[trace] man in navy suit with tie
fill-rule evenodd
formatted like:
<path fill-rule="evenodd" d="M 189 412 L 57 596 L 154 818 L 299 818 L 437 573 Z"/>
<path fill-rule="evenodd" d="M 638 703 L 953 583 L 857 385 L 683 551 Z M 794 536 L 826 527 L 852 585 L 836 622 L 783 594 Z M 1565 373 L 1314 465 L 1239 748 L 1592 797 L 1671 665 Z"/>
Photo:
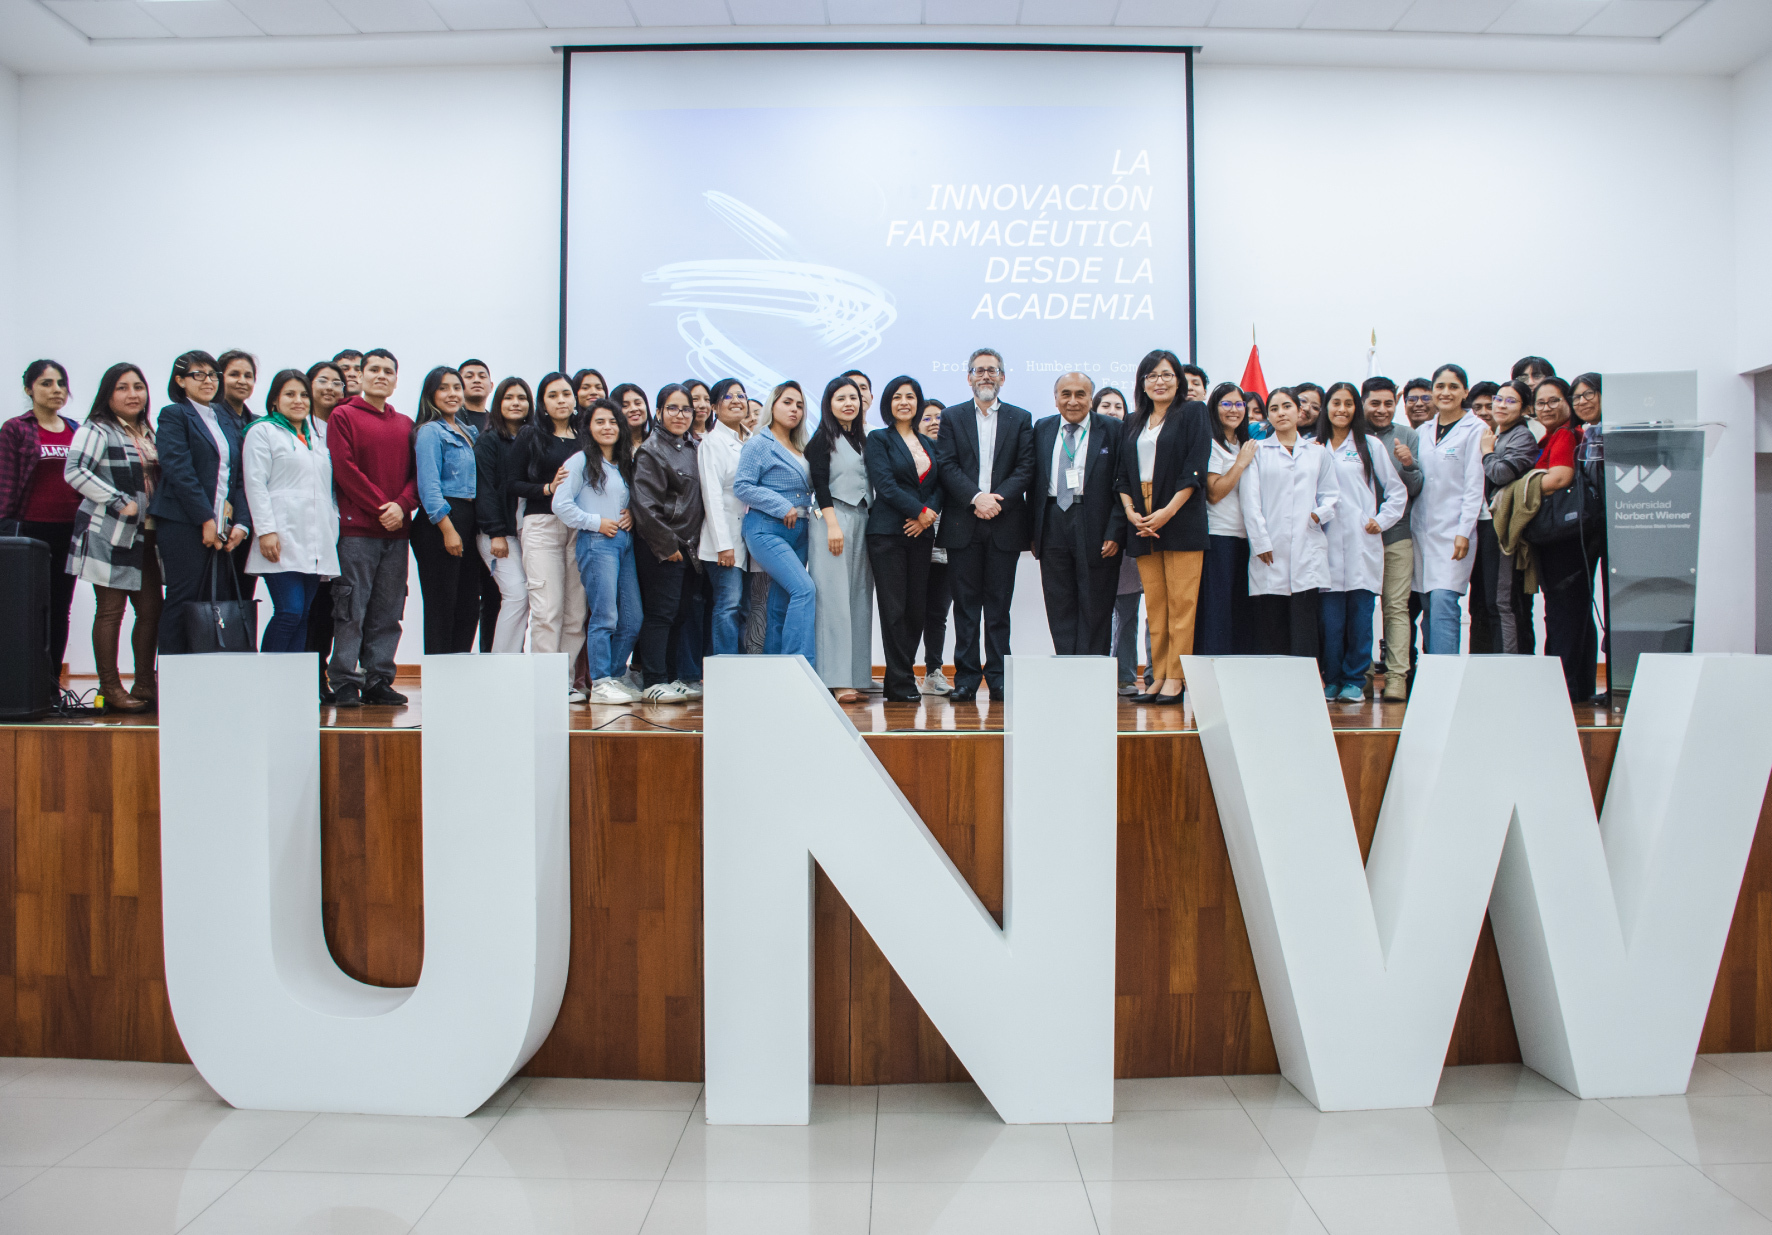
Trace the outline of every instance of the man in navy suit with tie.
<path fill-rule="evenodd" d="M 1124 509 L 1114 486 L 1121 452 L 1121 422 L 1090 411 L 1095 385 L 1085 374 L 1074 372 L 1061 376 L 1055 385 L 1055 401 L 1059 415 L 1042 419 L 1034 427 L 1034 477 L 1028 493 L 1032 517 L 1032 551 L 1040 563 L 1044 600 L 1055 651 L 1059 655 L 1109 655 L 1111 622 L 1120 566 L 1119 552 L 1126 532 Z"/>
<path fill-rule="evenodd" d="M 945 494 L 937 546 L 947 551 L 953 601 L 956 673 L 951 702 L 972 702 L 982 679 L 994 700 L 1003 700 L 1004 662 L 1010 650 L 1010 610 L 1019 555 L 1029 544 L 1030 524 L 1025 496 L 1035 468 L 1031 414 L 998 398 L 1007 376 L 1001 356 L 992 349 L 978 349 L 968 361 L 967 379 L 974 399 L 945 409 L 936 446 L 936 460 Z M 978 645 L 982 612 L 985 656 L 982 667 Z"/>

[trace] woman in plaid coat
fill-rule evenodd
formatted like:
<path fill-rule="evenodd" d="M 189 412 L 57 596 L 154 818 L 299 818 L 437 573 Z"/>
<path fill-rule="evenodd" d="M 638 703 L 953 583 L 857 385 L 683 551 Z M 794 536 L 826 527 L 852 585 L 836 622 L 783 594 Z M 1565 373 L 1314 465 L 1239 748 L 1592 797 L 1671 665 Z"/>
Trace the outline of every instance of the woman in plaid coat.
<path fill-rule="evenodd" d="M 77 430 L 69 450 L 63 476 L 82 498 L 75 522 L 66 573 L 94 584 L 97 604 L 92 637 L 101 698 L 107 711 L 128 713 L 146 711 L 157 697 L 155 659 L 162 600 L 162 583 L 147 506 L 160 471 L 152 427 L 148 424 L 149 390 L 142 370 L 131 364 L 118 364 L 105 371 L 88 418 Z M 133 689 L 124 691 L 118 663 L 119 636 L 125 608 L 132 603 L 136 612 L 132 641 L 135 672 Z"/>

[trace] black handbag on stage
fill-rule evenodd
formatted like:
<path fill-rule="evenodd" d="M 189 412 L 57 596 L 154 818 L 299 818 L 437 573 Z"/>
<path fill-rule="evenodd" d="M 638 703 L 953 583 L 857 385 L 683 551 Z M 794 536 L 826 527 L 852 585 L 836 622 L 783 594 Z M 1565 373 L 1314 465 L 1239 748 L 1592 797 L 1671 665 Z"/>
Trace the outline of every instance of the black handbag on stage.
<path fill-rule="evenodd" d="M 253 652 L 257 647 L 257 601 L 245 602 L 241 597 L 238 579 L 228 554 L 220 549 L 209 552 L 209 599 L 187 602 L 182 616 L 190 653 Z M 232 600 L 221 600 L 217 583 L 217 574 L 227 576 L 232 592 Z"/>
<path fill-rule="evenodd" d="M 1572 485 L 1543 497 L 1539 510 L 1525 529 L 1525 539 L 1533 545 L 1544 546 L 1580 539 L 1586 543 L 1598 544 L 1604 517 L 1600 488 L 1590 477 L 1586 468 L 1577 465 Z"/>

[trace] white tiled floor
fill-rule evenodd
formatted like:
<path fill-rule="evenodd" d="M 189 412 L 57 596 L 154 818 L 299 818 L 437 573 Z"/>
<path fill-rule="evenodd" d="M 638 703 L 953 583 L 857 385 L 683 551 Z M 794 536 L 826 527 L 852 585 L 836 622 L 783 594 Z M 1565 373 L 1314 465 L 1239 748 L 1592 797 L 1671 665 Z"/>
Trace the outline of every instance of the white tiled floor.
<path fill-rule="evenodd" d="M 698 1084 L 519 1079 L 465 1121 L 233 1111 L 186 1066 L 0 1058 L 0 1235 L 285 1232 L 555 1235 L 932 1235 L 1112 1235 L 1208 1230 L 1233 1235 L 1595 1235 L 1772 1233 L 1772 1054 L 1702 1057 L 1686 1096 L 1583 1102 L 1519 1066 L 1448 1069 L 1433 1109 L 1321 1114 L 1278 1076 L 1118 1081 L 1113 1125 L 1005 1127 L 972 1085 L 818 1089 L 808 1128 L 707 1127 Z"/>

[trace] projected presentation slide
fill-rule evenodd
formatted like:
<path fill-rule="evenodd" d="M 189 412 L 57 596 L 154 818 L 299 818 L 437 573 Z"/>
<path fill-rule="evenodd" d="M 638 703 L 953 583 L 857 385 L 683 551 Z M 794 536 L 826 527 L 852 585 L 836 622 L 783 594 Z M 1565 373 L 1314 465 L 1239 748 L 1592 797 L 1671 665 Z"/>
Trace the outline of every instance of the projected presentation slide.
<path fill-rule="evenodd" d="M 1186 64 L 1181 54 L 873 49 L 576 53 L 572 62 L 568 161 L 566 360 L 649 388 L 688 377 L 739 377 L 755 398 L 786 377 L 800 380 L 814 401 L 828 379 L 855 367 L 875 381 L 908 372 L 944 402 L 967 396 L 963 372 L 969 352 L 984 345 L 1002 351 L 1009 376 L 1003 398 L 1045 411 L 1055 376 L 1079 368 L 1100 384 L 1128 383 L 1139 356 L 1157 346 L 1188 356 L 1190 297 Z"/>

